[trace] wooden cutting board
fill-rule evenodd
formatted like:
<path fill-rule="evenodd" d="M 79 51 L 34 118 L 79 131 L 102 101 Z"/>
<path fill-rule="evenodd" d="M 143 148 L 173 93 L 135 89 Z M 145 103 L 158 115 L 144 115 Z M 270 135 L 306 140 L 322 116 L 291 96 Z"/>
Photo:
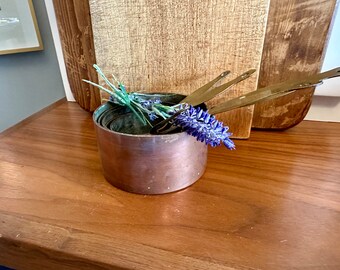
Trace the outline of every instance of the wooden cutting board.
<path fill-rule="evenodd" d="M 129 91 L 153 92 L 171 92 L 189 94 L 225 70 L 231 70 L 232 74 L 227 77 L 231 79 L 251 68 L 259 69 L 265 31 L 269 0 L 248 0 L 236 1 L 213 0 L 185 1 L 181 0 L 169 1 L 152 0 L 148 1 L 104 0 L 90 0 L 90 5 L 96 57 L 97 63 L 107 75 L 113 73 L 127 86 Z M 228 125 L 235 138 L 249 138 L 253 111 L 253 107 L 247 107 L 220 115 L 218 117 Z M 214 100 L 210 106 L 224 100 L 235 97 L 256 89 L 257 83 L 257 74 L 250 78 Z"/>
<path fill-rule="evenodd" d="M 76 101 L 82 108 L 88 111 L 94 111 L 100 104 L 100 95 L 96 88 L 82 81 L 83 78 L 94 82 L 98 81 L 97 75 L 92 66 L 96 61 L 94 51 L 93 39 L 91 25 L 91 19 L 89 11 L 89 3 L 87 0 L 83 1 L 75 0 L 53 0 L 54 6 L 61 42 L 66 67 L 67 75 L 71 90 Z"/>
<path fill-rule="evenodd" d="M 322 64 L 324 50 L 335 7 L 336 0 L 272 0 L 270 6 L 265 41 L 263 52 L 259 81 L 259 87 L 262 87 L 289 79 L 300 78 L 307 75 L 311 75 L 320 71 Z M 311 104 L 314 88 L 310 88 L 273 100 L 262 102 L 255 105 L 254 117 L 252 126 L 255 128 L 276 129 L 284 129 L 292 127 L 301 122 L 306 115 Z"/>

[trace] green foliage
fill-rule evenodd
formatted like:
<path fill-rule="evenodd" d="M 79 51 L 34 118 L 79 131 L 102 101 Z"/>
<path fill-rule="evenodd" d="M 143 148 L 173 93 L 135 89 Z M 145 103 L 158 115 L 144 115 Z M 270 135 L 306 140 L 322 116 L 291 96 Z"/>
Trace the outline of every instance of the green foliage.
<path fill-rule="evenodd" d="M 139 105 L 134 103 L 136 102 L 131 102 L 130 96 L 126 91 L 125 86 L 120 82 L 113 76 L 114 81 L 119 85 L 115 87 L 114 82 L 112 82 L 107 78 L 99 67 L 95 63 L 93 66 L 99 75 L 102 77 L 106 84 L 110 89 L 108 89 L 100 85 L 93 82 L 86 80 L 82 80 L 87 83 L 88 83 L 97 87 L 101 90 L 109 94 L 112 100 L 113 101 L 118 104 L 122 106 L 127 106 L 137 117 L 144 125 L 151 124 L 145 116 L 142 110 Z"/>

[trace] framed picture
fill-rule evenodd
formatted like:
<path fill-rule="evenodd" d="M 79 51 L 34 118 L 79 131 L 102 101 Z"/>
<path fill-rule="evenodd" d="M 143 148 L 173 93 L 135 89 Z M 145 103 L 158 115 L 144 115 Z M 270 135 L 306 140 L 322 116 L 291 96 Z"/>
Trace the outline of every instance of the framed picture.
<path fill-rule="evenodd" d="M 0 0 L 0 55 L 24 52 L 43 50 L 43 46 L 33 6 L 32 0 Z"/>

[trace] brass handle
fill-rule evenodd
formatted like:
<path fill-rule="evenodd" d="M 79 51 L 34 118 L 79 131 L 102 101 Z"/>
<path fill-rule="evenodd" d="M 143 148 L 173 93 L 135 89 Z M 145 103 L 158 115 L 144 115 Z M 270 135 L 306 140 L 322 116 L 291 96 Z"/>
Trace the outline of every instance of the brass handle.
<path fill-rule="evenodd" d="M 196 100 L 203 94 L 208 90 L 215 84 L 219 81 L 227 76 L 231 72 L 228 70 L 221 73 L 221 74 L 206 84 L 196 90 L 192 93 L 190 94 L 181 101 L 181 103 L 185 103 L 192 104 L 191 102 L 193 102 Z"/>
<path fill-rule="evenodd" d="M 273 85 L 262 88 L 244 95 L 225 102 L 211 108 L 209 111 L 210 114 L 216 114 L 232 110 L 238 108 L 254 104 L 258 102 L 274 98 L 291 93 L 293 91 L 310 87 L 320 84 L 323 80 L 331 78 L 340 76 L 340 67 L 333 69 L 325 72 L 310 76 L 304 79 L 298 80 L 291 80 Z"/>
<path fill-rule="evenodd" d="M 224 84 L 214 88 L 210 89 L 215 83 L 224 77 L 225 77 L 224 73 L 223 73 L 207 84 L 197 90 L 191 94 L 181 101 L 181 103 L 187 103 L 193 105 L 191 106 L 195 106 L 205 102 L 213 98 L 219 94 L 226 90 L 232 86 L 250 77 L 256 70 L 255 69 L 251 69 L 246 72 L 242 74 L 234 79 Z"/>

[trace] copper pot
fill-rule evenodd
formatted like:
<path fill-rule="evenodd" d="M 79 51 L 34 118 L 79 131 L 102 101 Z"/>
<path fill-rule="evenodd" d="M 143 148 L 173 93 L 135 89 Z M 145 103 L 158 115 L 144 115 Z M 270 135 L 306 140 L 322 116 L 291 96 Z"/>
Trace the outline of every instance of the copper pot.
<path fill-rule="evenodd" d="M 207 146 L 203 143 L 199 142 L 193 137 L 183 132 L 163 135 L 137 134 L 129 134 L 119 131 L 122 123 L 126 124 L 133 119 L 133 115 L 120 106 L 109 103 L 105 103 L 96 110 L 93 116 L 102 166 L 104 176 L 111 184 L 125 191 L 142 194 L 163 194 L 183 189 L 191 185 L 199 179 L 203 174 L 205 170 L 207 158 Z M 184 96 L 178 95 L 171 95 L 170 99 L 175 99 Z M 137 122 L 131 122 L 134 126 Z M 103 112 L 108 112 L 104 116 Z M 145 132 L 141 129 L 141 133 Z"/>

